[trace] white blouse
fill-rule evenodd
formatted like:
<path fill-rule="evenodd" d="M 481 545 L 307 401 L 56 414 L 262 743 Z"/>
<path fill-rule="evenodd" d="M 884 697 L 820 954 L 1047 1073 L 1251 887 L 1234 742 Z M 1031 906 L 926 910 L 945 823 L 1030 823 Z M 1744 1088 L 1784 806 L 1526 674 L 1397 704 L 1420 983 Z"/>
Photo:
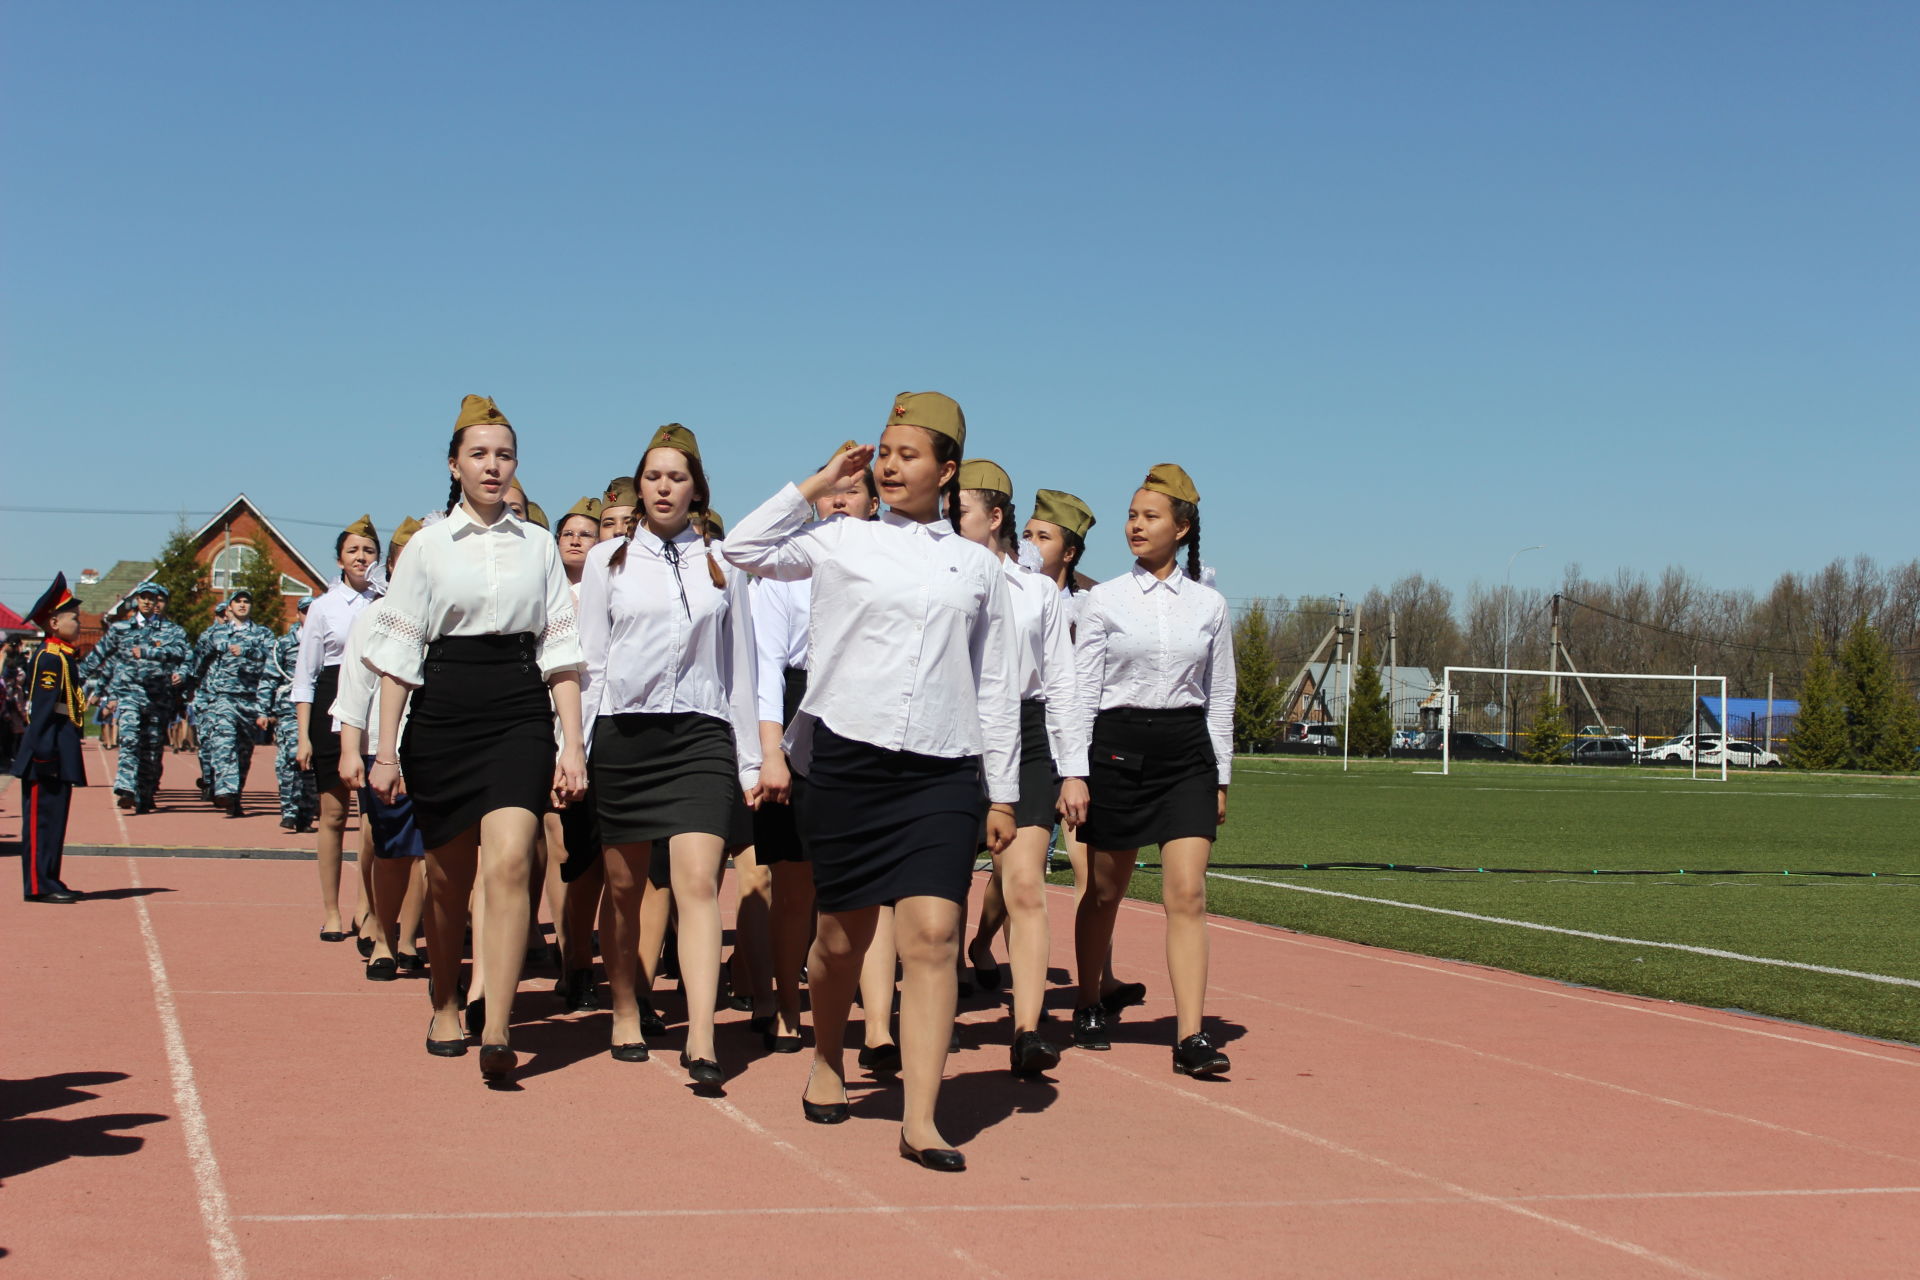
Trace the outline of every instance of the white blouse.
<path fill-rule="evenodd" d="M 426 645 L 444 637 L 533 633 L 536 659 L 542 678 L 583 668 L 573 597 L 552 535 L 504 511 L 492 525 L 481 524 L 462 503 L 445 519 L 419 530 L 409 542 L 390 590 L 376 608 L 363 659 L 366 665 L 413 688 L 423 684 Z"/>
<path fill-rule="evenodd" d="M 723 551 L 729 560 L 757 576 L 786 580 L 813 578 L 808 689 L 785 743 L 796 770 L 807 773 L 813 721 L 823 721 L 839 734 L 883 749 L 950 758 L 981 755 L 989 801 L 1009 804 L 1018 800 L 1019 712 L 1006 580 L 993 553 L 956 535 L 946 520 L 923 525 L 890 512 L 876 522 L 841 516 L 810 525 L 811 507 L 790 483 L 731 530 Z"/>
<path fill-rule="evenodd" d="M 351 627 L 341 663 L 337 697 L 329 710 L 336 730 L 343 725 L 351 725 L 363 731 L 363 754 L 376 757 L 380 754 L 379 675 L 363 661 L 374 612 L 361 610 Z M 403 736 L 411 705 L 411 701 L 402 713 L 401 730 Z"/>
<path fill-rule="evenodd" d="M 581 582 L 579 623 L 585 664 L 582 686 L 584 733 L 589 746 L 598 717 L 634 713 L 698 713 L 731 725 L 742 789 L 756 786 L 762 761 L 754 683 L 754 627 L 748 592 L 749 579 L 720 558 L 720 544 L 703 548 L 700 534 L 690 527 L 666 543 L 641 524 L 634 530 L 623 565 L 615 569 L 610 562 L 623 540 L 600 542 L 588 554 Z M 709 560 L 720 568 L 727 587 L 715 588 L 708 570 Z"/>
<path fill-rule="evenodd" d="M 316 682 L 324 668 L 340 664 L 354 620 L 367 605 L 380 597 L 372 584 L 357 593 L 342 580 L 336 582 L 309 606 L 302 628 L 292 681 L 291 702 L 313 702 Z"/>
<path fill-rule="evenodd" d="M 1060 605 L 1057 586 L 1048 578 L 1019 565 L 1010 557 L 1000 561 L 1008 583 L 1017 670 L 1017 690 L 1020 700 L 1039 700 L 1046 704 L 1046 721 L 1051 755 L 1057 768 L 1066 755 L 1067 724 L 1073 712 L 1076 673 L 1073 646 L 1066 617 Z"/>
<path fill-rule="evenodd" d="M 1225 598 L 1217 591 L 1194 581 L 1177 567 L 1162 581 L 1136 565 L 1128 575 L 1101 583 L 1083 593 L 1076 647 L 1078 678 L 1067 760 L 1060 769 L 1063 776 L 1084 778 L 1094 720 L 1099 710 L 1126 707 L 1157 709 L 1204 707 L 1216 758 L 1220 786 L 1229 785 L 1232 762 L 1232 730 L 1236 685 L 1231 622 Z"/>
<path fill-rule="evenodd" d="M 757 695 L 760 720 L 785 726 L 785 671 L 790 668 L 807 670 L 811 589 L 809 580 L 782 581 L 768 578 L 753 580 L 751 592 L 757 659 Z"/>

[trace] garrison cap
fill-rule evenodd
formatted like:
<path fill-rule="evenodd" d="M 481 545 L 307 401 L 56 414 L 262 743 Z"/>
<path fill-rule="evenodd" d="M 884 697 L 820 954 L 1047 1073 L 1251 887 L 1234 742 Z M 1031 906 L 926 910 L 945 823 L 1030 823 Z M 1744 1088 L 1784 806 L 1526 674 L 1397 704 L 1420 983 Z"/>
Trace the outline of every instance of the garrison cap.
<path fill-rule="evenodd" d="M 348 535 L 362 536 L 378 544 L 378 536 L 369 514 L 365 514 L 345 527 L 343 532 Z"/>
<path fill-rule="evenodd" d="M 608 482 L 603 501 L 603 510 L 607 507 L 636 507 L 638 503 L 637 492 L 631 476 L 623 475 L 615 477 Z"/>
<path fill-rule="evenodd" d="M 566 519 L 575 516 L 584 516 L 598 523 L 601 516 L 603 507 L 602 499 L 593 497 L 582 497 L 563 515 L 561 523 L 564 524 Z"/>
<path fill-rule="evenodd" d="M 489 424 L 511 427 L 510 423 L 491 397 L 476 395 L 466 395 L 463 400 L 455 426 L 456 432 L 469 426 Z"/>
<path fill-rule="evenodd" d="M 1072 493 L 1040 488 L 1035 494 L 1032 518 L 1050 522 L 1084 540 L 1088 532 L 1097 521 L 1088 505 Z"/>
<path fill-rule="evenodd" d="M 412 536 L 421 530 L 424 526 L 416 518 L 408 516 L 393 531 L 390 541 L 390 550 L 396 551 L 405 546 Z"/>
<path fill-rule="evenodd" d="M 1175 463 L 1162 463 L 1153 467 L 1140 485 L 1141 489 L 1164 494 L 1172 498 L 1198 505 L 1200 497 L 1189 475 Z"/>
<path fill-rule="evenodd" d="M 958 471 L 957 484 L 963 490 L 985 490 L 1005 494 L 1010 497 L 1013 491 L 1010 477 L 997 463 L 986 459 L 969 459 L 962 462 Z"/>
<path fill-rule="evenodd" d="M 697 439 L 692 431 L 677 422 L 660 426 L 653 435 L 647 447 L 647 451 L 657 448 L 666 447 L 678 450 L 692 459 L 699 460 L 700 454 Z"/>
<path fill-rule="evenodd" d="M 956 401 L 940 392 L 902 392 L 895 397 L 888 424 L 914 425 L 950 438 L 964 449 L 966 434 L 964 414 Z"/>

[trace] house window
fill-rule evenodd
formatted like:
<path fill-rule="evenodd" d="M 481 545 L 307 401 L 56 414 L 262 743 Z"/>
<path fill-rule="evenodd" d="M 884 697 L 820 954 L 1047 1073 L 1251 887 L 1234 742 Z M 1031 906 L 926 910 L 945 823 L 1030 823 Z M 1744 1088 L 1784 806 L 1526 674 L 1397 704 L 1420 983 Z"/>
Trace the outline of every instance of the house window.
<path fill-rule="evenodd" d="M 285 596 L 298 598 L 310 594 L 312 589 L 302 580 L 283 573 L 281 577 L 281 593 Z"/>
<path fill-rule="evenodd" d="M 216 590 L 227 591 L 235 588 L 248 563 L 255 557 L 251 546 L 244 544 L 232 544 L 222 549 L 213 559 L 211 571 L 211 585 Z"/>

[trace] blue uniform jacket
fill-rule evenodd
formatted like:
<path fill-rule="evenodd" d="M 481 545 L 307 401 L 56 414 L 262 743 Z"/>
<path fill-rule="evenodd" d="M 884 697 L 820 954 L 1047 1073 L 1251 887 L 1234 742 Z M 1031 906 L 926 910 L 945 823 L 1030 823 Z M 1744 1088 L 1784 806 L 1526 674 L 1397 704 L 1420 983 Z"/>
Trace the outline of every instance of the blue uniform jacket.
<path fill-rule="evenodd" d="M 62 781 L 76 785 L 86 785 L 81 727 L 69 714 L 69 708 L 79 701 L 70 651 L 61 652 L 48 645 L 36 655 L 30 673 L 29 723 L 9 771 L 15 776 L 43 781 Z"/>

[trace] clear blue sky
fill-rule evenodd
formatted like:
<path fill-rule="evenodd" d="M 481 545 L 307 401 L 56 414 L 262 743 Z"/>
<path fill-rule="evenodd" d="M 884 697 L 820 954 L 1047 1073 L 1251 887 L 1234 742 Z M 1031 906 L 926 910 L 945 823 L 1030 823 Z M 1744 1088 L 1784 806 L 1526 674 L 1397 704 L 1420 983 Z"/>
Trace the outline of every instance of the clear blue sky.
<path fill-rule="evenodd" d="M 973 449 L 1010 469 L 1023 513 L 1037 485 L 1079 492 L 1101 515 L 1089 567 L 1106 577 L 1126 566 L 1119 528 L 1130 490 L 1151 463 L 1180 460 L 1204 493 L 1205 552 L 1230 596 L 1361 591 L 1415 569 L 1450 583 L 1497 580 L 1513 548 L 1543 541 L 1515 582 L 1548 586 L 1570 560 L 1595 573 L 1682 563 L 1721 585 L 1751 585 L 1843 555 L 1911 558 L 1920 370 L 1920 9 L 1911 4 L 829 4 L 61 4 L 11 7 L 4 38 L 4 504 L 108 508 L 97 518 L 0 512 L 0 599 L 23 606 L 51 573 L 151 554 L 172 522 L 111 509 L 208 511 L 244 489 L 272 515 L 341 524 L 369 509 L 382 530 L 445 499 L 444 444 L 462 393 L 493 394 L 519 427 L 527 487 L 553 513 L 632 465 L 650 428 L 677 419 L 701 433 L 721 510 L 733 519 L 851 435 L 873 440 L 895 391 L 940 388 L 966 406 Z M 287 526 L 326 561 L 328 528 Z"/>

